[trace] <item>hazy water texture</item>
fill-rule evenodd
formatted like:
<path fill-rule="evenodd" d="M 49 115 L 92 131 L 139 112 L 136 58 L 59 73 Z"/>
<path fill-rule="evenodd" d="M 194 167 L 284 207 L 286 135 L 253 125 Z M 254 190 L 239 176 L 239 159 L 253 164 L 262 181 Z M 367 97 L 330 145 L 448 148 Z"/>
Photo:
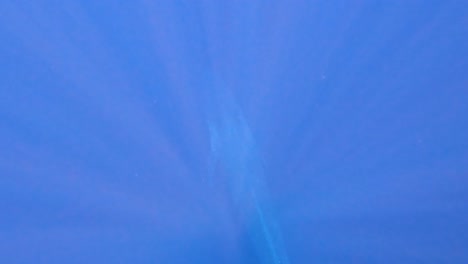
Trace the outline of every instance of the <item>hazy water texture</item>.
<path fill-rule="evenodd" d="M 122 1 L 108 0 L 0 0 L 0 263 L 82 264 L 87 263 L 249 264 L 370 263 L 395 264 L 435 263 L 468 264 L 468 73 L 468 6 L 464 0 L 141 0 Z"/>

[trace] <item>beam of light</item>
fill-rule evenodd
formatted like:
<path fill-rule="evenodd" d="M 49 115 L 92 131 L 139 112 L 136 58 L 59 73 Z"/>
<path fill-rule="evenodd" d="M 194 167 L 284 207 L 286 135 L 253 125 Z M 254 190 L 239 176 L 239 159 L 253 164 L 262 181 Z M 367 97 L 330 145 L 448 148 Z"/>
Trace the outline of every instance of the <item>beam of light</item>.
<path fill-rule="evenodd" d="M 209 125 L 211 144 L 212 163 L 219 164 L 228 176 L 229 191 L 236 211 L 240 218 L 246 226 L 248 234 L 260 263 L 270 264 L 289 263 L 281 236 L 281 232 L 274 215 L 265 182 L 263 164 L 259 149 L 252 134 L 251 130 L 241 111 L 233 104 L 233 100 L 227 100 L 220 111 L 214 114 L 217 118 L 209 121 Z"/>

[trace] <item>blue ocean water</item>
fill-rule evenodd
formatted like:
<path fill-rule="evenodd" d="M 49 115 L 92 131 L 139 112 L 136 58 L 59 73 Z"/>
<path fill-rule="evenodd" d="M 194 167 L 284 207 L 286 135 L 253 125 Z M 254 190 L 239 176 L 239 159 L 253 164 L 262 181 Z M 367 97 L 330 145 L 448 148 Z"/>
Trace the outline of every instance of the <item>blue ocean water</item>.
<path fill-rule="evenodd" d="M 468 263 L 468 5 L 463 1 L 402 0 L 388 1 L 227 0 L 47 1 L 0 1 L 0 263 L 247 263 L 264 264 L 334 263 Z"/>

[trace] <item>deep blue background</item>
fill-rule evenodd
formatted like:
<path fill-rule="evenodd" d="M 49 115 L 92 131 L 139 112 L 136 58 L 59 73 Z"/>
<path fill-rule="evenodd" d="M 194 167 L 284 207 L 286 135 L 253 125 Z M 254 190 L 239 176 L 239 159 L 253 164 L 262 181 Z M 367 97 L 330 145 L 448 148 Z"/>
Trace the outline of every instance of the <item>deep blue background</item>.
<path fill-rule="evenodd" d="M 459 0 L 383 1 L 228 0 L 44 1 L 2 0 L 0 4 L 0 263 L 258 263 L 245 237 L 246 230 L 233 219 L 231 205 L 220 174 L 216 188 L 209 188 L 206 178 L 210 162 L 209 136 L 206 117 L 211 79 L 222 78 L 226 86 L 217 88 L 233 93 L 248 121 L 261 148 L 272 203 L 276 208 L 291 263 L 468 263 L 468 2 Z"/>

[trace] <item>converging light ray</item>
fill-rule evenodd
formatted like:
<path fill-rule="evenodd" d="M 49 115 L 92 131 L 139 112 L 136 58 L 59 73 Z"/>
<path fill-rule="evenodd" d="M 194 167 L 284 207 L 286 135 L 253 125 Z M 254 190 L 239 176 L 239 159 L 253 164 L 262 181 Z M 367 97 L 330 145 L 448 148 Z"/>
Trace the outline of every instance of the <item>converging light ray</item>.
<path fill-rule="evenodd" d="M 225 171 L 228 177 L 229 192 L 236 211 L 247 230 L 250 240 L 261 263 L 285 264 L 289 263 L 283 244 L 280 230 L 276 221 L 266 186 L 262 159 L 257 145 L 248 124 L 241 111 L 227 91 L 221 91 L 223 102 L 218 102 L 221 109 L 215 109 L 209 114 L 217 116 L 208 121 L 210 132 L 212 163 Z"/>

